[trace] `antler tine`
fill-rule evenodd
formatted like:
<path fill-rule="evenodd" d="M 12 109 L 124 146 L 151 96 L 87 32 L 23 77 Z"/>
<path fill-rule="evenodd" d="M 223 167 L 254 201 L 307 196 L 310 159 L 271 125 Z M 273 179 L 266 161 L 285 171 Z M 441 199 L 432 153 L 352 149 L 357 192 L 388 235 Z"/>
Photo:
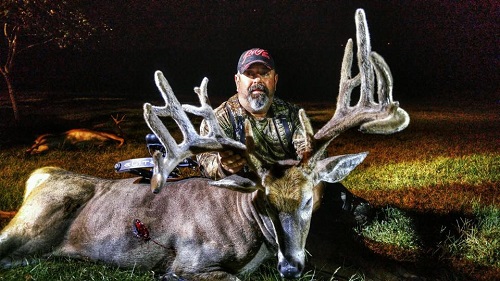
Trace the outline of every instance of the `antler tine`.
<path fill-rule="evenodd" d="M 304 143 L 302 148 L 300 152 L 299 152 L 302 156 L 300 161 L 305 162 L 309 161 L 310 157 L 312 156 L 314 145 L 314 140 L 313 138 L 314 132 L 310 121 L 306 114 L 304 109 L 300 109 L 299 112 L 299 120 L 301 125 L 303 129 Z"/>
<path fill-rule="evenodd" d="M 350 93 L 355 87 L 359 86 L 361 81 L 360 74 L 357 75 L 353 78 L 351 78 L 351 72 L 353 57 L 353 44 L 352 39 L 349 39 L 346 44 L 341 69 L 341 73 L 339 89 L 339 93 Z M 342 111 L 340 110 L 346 109 L 350 106 L 351 98 L 351 94 L 339 94 L 337 101 L 337 111 Z"/>
<path fill-rule="evenodd" d="M 393 80 L 391 72 L 388 65 L 385 61 L 382 56 L 375 52 L 371 52 L 371 61 L 374 66 L 374 69 L 377 77 L 378 99 L 379 103 L 380 101 L 381 106 L 385 106 L 389 105 L 394 102 L 392 97 L 393 85 Z"/>
<path fill-rule="evenodd" d="M 155 71 L 155 82 L 165 102 L 165 106 L 154 106 L 148 103 L 144 104 L 144 117 L 151 130 L 155 133 L 162 144 L 165 147 L 167 155 L 175 157 L 180 156 L 181 151 L 177 146 L 175 139 L 171 135 L 159 117 L 164 117 L 171 116 L 179 126 L 183 135 L 183 143 L 189 142 L 196 133 L 195 129 L 190 122 L 185 122 L 188 118 L 175 96 L 171 87 L 161 71 Z"/>
<path fill-rule="evenodd" d="M 118 112 L 115 118 L 112 114 L 111 117 L 112 119 L 116 125 L 118 125 L 123 122 L 126 115 L 125 113 L 118 121 L 119 116 Z"/>
<path fill-rule="evenodd" d="M 341 133 L 353 127 L 360 126 L 360 130 L 367 133 L 390 134 L 404 129 L 409 123 L 409 116 L 403 109 L 399 108 L 398 103 L 392 100 L 392 89 L 393 85 L 392 76 L 389 68 L 381 56 L 371 51 L 370 38 L 365 14 L 362 9 L 358 9 L 355 16 L 359 74 L 352 78 L 350 72 L 353 54 L 351 39 L 347 42 L 342 63 L 341 78 L 336 110 L 332 118 L 328 121 L 326 125 L 317 132 L 314 137 L 320 144 L 328 143 Z M 360 98 L 355 106 L 350 106 L 350 100 L 352 91 L 356 86 L 360 86 Z M 377 79 L 378 97 L 378 103 L 374 100 L 374 84 L 375 74 Z"/>
<path fill-rule="evenodd" d="M 371 56 L 378 82 L 378 93 L 380 108 L 386 110 L 387 114 L 385 118 L 377 118 L 372 121 L 366 122 L 360 126 L 360 131 L 364 133 L 379 134 L 390 134 L 398 132 L 404 129 L 409 125 L 410 119 L 409 114 L 403 109 L 399 107 L 399 103 L 397 101 L 393 101 L 392 93 L 393 87 L 393 81 L 390 69 L 386 62 L 379 54 L 372 52 Z"/>
<path fill-rule="evenodd" d="M 194 92 L 198 95 L 200 102 L 200 107 L 196 107 L 188 104 L 183 104 L 182 107 L 185 111 L 195 115 L 203 117 L 209 129 L 208 135 L 198 137 L 202 139 L 215 140 L 224 147 L 222 148 L 227 148 L 241 150 L 246 150 L 246 146 L 239 142 L 232 139 L 228 138 L 220 126 L 218 122 L 213 109 L 210 105 L 207 88 L 208 84 L 208 78 L 205 77 L 202 81 L 200 87 L 195 87 Z"/>
<path fill-rule="evenodd" d="M 194 91 L 198 96 L 200 103 L 200 107 L 197 107 L 190 105 L 183 104 L 182 107 L 184 111 L 203 117 L 208 124 L 210 131 L 207 136 L 209 137 L 213 136 L 215 130 L 220 127 L 216 126 L 212 126 L 213 120 L 215 117 L 212 107 L 209 105 L 207 92 L 208 78 L 205 77 L 202 81 L 200 87 L 194 87 Z"/>
<path fill-rule="evenodd" d="M 355 16 L 357 48 L 358 68 L 359 66 L 360 74 L 361 83 L 359 105 L 362 106 L 370 106 L 374 104 L 373 92 L 374 84 L 374 73 L 372 65 L 370 59 L 371 47 L 370 36 L 367 23 L 365 14 L 362 9 L 357 9 Z"/>
<path fill-rule="evenodd" d="M 208 124 L 210 133 L 207 136 L 211 137 L 218 134 L 223 133 L 220 126 L 214 126 L 214 121 L 216 121 L 214 112 L 212 108 L 209 103 L 207 91 L 208 78 L 205 77 L 202 81 L 200 87 L 195 87 L 194 92 L 198 95 L 200 103 L 200 107 L 196 107 L 192 105 L 184 104 L 182 106 L 185 111 L 199 116 L 203 117 Z"/>

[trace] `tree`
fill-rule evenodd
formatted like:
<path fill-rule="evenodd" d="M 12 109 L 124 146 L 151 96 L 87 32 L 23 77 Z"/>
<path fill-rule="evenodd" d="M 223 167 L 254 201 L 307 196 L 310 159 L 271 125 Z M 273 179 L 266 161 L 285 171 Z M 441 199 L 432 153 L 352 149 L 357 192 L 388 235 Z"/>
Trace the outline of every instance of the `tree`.
<path fill-rule="evenodd" d="M 60 48 L 65 48 L 71 46 L 77 46 L 98 32 L 104 31 L 109 28 L 103 23 L 96 24 L 92 24 L 83 11 L 86 6 L 84 1 L 76 0 L 67 1 L 63 0 L 54 1 L 48 0 L 0 0 L 0 22 L 2 30 L 0 37 L 0 72 L 5 80 L 9 97 L 12 107 L 15 120 L 18 122 L 20 118 L 16 100 L 16 93 L 13 82 L 14 78 L 13 72 L 15 57 L 29 49 L 43 45 L 50 44 L 54 44 Z"/>

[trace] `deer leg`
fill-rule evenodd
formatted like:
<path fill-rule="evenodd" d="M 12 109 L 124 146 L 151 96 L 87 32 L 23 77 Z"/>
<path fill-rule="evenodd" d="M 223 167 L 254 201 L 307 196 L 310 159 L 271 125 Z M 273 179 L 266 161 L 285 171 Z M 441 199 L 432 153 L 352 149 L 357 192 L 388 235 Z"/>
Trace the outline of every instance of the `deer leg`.
<path fill-rule="evenodd" d="M 198 274 L 194 276 L 193 275 L 193 280 L 208 281 L 212 280 L 229 281 L 240 281 L 240 279 L 234 275 L 228 273 L 223 271 L 214 271 L 214 272 Z"/>
<path fill-rule="evenodd" d="M 205 259 L 212 258 L 206 253 L 197 253 L 196 255 L 201 257 L 205 256 L 205 258 L 197 259 L 192 257 L 196 251 L 191 248 L 184 251 L 177 251 L 176 254 L 175 259 L 169 267 L 167 267 L 167 274 L 164 275 L 162 280 L 175 281 L 187 280 L 206 281 L 240 281 L 240 279 L 234 275 L 225 271 L 219 266 L 215 268 L 218 259 L 216 259 L 211 262 Z M 193 267 L 193 263 L 198 266 Z M 211 269 L 213 271 L 206 271 Z"/>
<path fill-rule="evenodd" d="M 190 274 L 186 274 L 179 276 L 173 273 L 168 273 L 162 276 L 160 280 L 165 281 L 185 281 L 189 280 L 198 281 L 240 281 L 240 279 L 234 275 L 223 271 L 215 271 L 207 273 Z"/>

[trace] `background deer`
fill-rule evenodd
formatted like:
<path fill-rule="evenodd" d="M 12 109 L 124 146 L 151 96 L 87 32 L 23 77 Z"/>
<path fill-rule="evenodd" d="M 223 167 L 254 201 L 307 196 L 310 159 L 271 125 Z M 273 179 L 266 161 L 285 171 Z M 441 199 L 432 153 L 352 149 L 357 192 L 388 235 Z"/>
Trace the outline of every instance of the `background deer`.
<path fill-rule="evenodd" d="M 32 155 L 46 152 L 53 149 L 60 149 L 66 147 L 74 147 L 80 145 L 94 145 L 101 146 L 108 142 L 118 142 L 117 147 L 121 147 L 124 143 L 125 139 L 112 133 L 105 132 L 86 129 L 72 129 L 60 134 L 44 134 L 39 136 L 35 139 L 34 144 L 25 152 Z M 118 117 L 111 116 L 121 135 L 123 136 L 123 132 L 119 124 L 124 121 L 125 114 L 120 120 Z"/>
<path fill-rule="evenodd" d="M 279 273 L 287 279 L 300 277 L 305 266 L 305 244 L 311 222 L 314 186 L 321 181 L 339 182 L 364 159 L 367 153 L 322 158 L 323 152 L 334 137 L 348 129 L 360 126 L 362 131 L 387 134 L 402 130 L 408 125 L 409 117 L 392 99 L 392 78 L 388 67 L 381 57 L 371 52 L 365 16 L 363 10 L 358 10 L 355 16 L 358 36 L 358 57 L 361 73 L 351 79 L 352 41 L 348 41 L 345 51 L 337 109 L 331 120 L 315 134 L 304 111 L 300 111 L 300 119 L 311 150 L 305 151 L 301 161 L 292 160 L 282 161 L 271 167 L 266 167 L 253 152 L 254 144 L 250 125 L 246 124 L 246 146 L 226 137 L 216 121 L 213 110 L 208 103 L 206 77 L 195 91 L 199 97 L 201 106 L 181 105 L 161 72 L 155 72 L 155 81 L 167 105 L 160 107 L 144 104 L 145 121 L 165 147 L 166 153 L 154 153 L 155 169 L 151 184 L 154 193 L 136 179 L 109 180 L 76 174 L 55 167 L 47 167 L 36 170 L 27 181 L 23 204 L 16 215 L 0 234 L 0 266 L 7 267 L 22 265 L 31 255 L 66 256 L 100 261 L 120 266 L 157 270 L 165 273 L 164 280 L 239 280 L 235 275 L 254 270 L 265 259 L 277 256 Z M 248 162 L 255 175 L 251 178 L 243 178 L 235 175 L 216 181 L 204 178 L 194 178 L 173 182 L 166 182 L 167 174 L 183 159 L 198 153 L 225 149 L 244 149 Z M 177 122 L 185 138 L 180 144 L 176 143 L 159 118 L 168 115 Z M 184 111 L 204 117 L 210 129 L 208 136 L 199 136 Z M 356 105 L 350 106 L 351 89 L 361 85 L 361 97 Z M 378 82 L 378 103 L 374 97 L 374 69 Z"/>

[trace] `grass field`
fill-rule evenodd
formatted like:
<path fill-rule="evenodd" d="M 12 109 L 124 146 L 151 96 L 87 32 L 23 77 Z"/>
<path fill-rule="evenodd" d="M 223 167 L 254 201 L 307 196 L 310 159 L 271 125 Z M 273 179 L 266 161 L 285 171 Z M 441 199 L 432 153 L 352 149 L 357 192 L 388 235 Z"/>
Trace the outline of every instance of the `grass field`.
<path fill-rule="evenodd" d="M 467 101 L 467 110 L 447 104 L 420 104 L 405 106 L 412 119 L 409 127 L 403 132 L 389 136 L 363 135 L 353 129 L 334 140 L 329 149 L 330 155 L 370 151 L 368 157 L 343 183 L 354 193 L 370 201 L 378 211 L 377 221 L 362 229 L 341 231 L 359 251 L 339 248 L 334 238 L 324 242 L 323 250 L 330 253 L 319 252 L 311 258 L 319 267 L 310 271 L 304 280 L 369 280 L 391 272 L 396 279 L 398 270 L 432 279 L 449 280 L 493 280 L 500 277 L 500 113 L 498 101 L 486 102 Z M 5 121 L 0 124 L 0 210 L 13 211 L 20 206 L 25 181 L 32 170 L 44 166 L 57 166 L 73 171 L 108 178 L 123 178 L 131 175 L 114 173 L 113 164 L 124 159 L 149 156 L 143 140 L 148 130 L 142 118 L 142 101 L 113 96 L 105 99 L 89 95 L 70 96 L 46 94 L 37 94 L 35 98 L 25 95 L 19 100 L 26 119 L 19 127 L 12 127 Z M 153 280 L 153 273 L 118 269 L 88 262 L 56 259 L 23 268 L 0 272 L 0 280 Z M 81 127 L 113 132 L 111 114 L 126 114 L 126 121 L 121 125 L 128 141 L 122 148 L 117 149 L 112 145 L 101 148 L 95 147 L 83 150 L 56 150 L 43 155 L 29 156 L 24 153 L 37 134 L 61 132 L 70 128 Z M 303 104 L 316 129 L 329 119 L 333 112 L 334 104 Z M 268 266 L 244 280 L 279 280 Z M 0 111 L 2 120 L 7 120 L 10 112 L 3 106 Z M 6 224 L 9 219 L 2 219 L 0 228 Z M 162 102 L 147 100 L 155 105 Z"/>

